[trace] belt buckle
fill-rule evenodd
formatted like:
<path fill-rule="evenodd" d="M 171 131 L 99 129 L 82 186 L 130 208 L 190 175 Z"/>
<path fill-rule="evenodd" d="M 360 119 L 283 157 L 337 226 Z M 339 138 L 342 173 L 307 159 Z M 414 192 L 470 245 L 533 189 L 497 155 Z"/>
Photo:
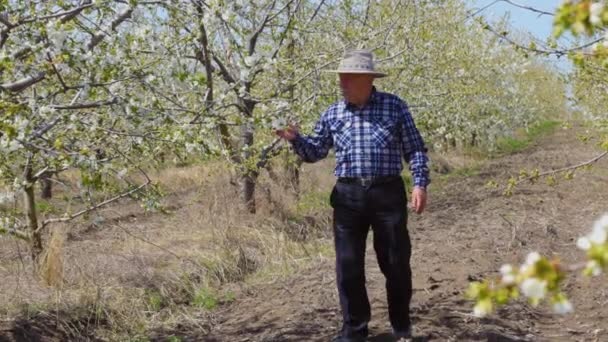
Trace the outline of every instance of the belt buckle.
<path fill-rule="evenodd" d="M 370 187 L 368 186 L 372 185 L 373 179 L 373 177 L 362 177 L 360 178 L 361 182 L 360 182 L 363 187 Z"/>

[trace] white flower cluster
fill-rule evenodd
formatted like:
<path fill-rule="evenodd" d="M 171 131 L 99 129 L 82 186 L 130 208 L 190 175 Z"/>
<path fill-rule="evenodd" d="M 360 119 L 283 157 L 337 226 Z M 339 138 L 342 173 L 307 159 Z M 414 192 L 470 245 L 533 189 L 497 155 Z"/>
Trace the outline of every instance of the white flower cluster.
<path fill-rule="evenodd" d="M 11 191 L 3 191 L 1 192 L 0 193 L 0 205 L 8 205 L 13 204 L 16 200 L 16 196 L 15 192 Z"/>
<path fill-rule="evenodd" d="M 564 294 L 559 292 L 558 286 L 560 275 L 559 267 L 555 264 L 544 258 L 537 252 L 532 252 L 527 255 L 526 260 L 518 269 L 509 264 L 503 265 L 500 269 L 501 277 L 499 283 L 479 283 L 473 287 L 477 296 L 477 302 L 474 308 L 474 315 L 478 317 L 485 317 L 494 310 L 494 301 L 499 305 L 504 304 L 510 299 L 514 299 L 518 297 L 520 292 L 530 303 L 535 306 L 542 300 L 549 296 L 554 312 L 561 314 L 565 314 L 573 311 L 573 307 L 571 303 Z"/>
<path fill-rule="evenodd" d="M 606 244 L 608 240 L 608 214 L 606 214 L 595 222 L 590 233 L 585 236 L 579 238 L 577 242 L 577 247 L 580 249 L 588 252 L 595 246 L 606 248 Z M 598 260 L 593 259 L 588 261 L 587 265 L 587 269 L 591 275 L 596 276 L 600 275 L 602 272 L 602 266 Z"/>
<path fill-rule="evenodd" d="M 599 1 L 601 2 L 595 2 L 590 5 L 589 12 L 590 17 L 589 18 L 591 24 L 595 26 L 599 26 L 603 23 L 602 16 L 605 7 L 605 5 L 603 1 Z"/>

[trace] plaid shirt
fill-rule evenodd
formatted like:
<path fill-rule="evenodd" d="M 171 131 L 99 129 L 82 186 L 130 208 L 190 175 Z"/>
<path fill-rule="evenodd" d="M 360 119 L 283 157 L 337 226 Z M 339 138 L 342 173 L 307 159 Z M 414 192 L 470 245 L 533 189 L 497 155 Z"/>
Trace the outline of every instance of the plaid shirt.
<path fill-rule="evenodd" d="M 367 177 L 400 175 L 402 170 L 402 156 L 407 160 L 412 174 L 415 186 L 426 187 L 430 182 L 426 148 L 405 102 L 395 95 L 379 92 L 374 88 L 368 103 L 361 110 L 343 100 L 335 103 L 327 109 L 315 126 L 313 135 L 307 136 L 298 135 L 291 143 L 296 153 L 306 162 L 315 162 L 326 157 L 330 148 L 335 147 L 336 162 L 335 175 L 339 177 Z"/>

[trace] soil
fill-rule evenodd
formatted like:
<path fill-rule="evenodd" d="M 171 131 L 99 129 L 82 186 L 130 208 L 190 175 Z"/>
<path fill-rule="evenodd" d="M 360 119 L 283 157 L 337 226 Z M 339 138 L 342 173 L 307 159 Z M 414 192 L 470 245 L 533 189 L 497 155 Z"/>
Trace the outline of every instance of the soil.
<path fill-rule="evenodd" d="M 608 290 L 605 277 L 586 278 L 575 272 L 569 276 L 564 288 L 575 306 L 575 312 L 565 316 L 555 315 L 547 304 L 533 308 L 522 301 L 508 305 L 489 317 L 481 319 L 472 316 L 472 303 L 463 298 L 469 281 L 497 275 L 500 266 L 506 263 L 520 264 L 531 251 L 558 258 L 565 264 L 576 264 L 584 260 L 584 253 L 576 248 L 576 239 L 590 231 L 592 222 L 608 211 L 608 160 L 602 160 L 590 170 L 579 171 L 571 181 L 559 180 L 557 185 L 549 186 L 542 181 L 537 184 L 524 183 L 518 186 L 511 197 L 504 197 L 501 190 L 492 190 L 485 186 L 492 179 L 504 184 L 511 175 L 517 176 L 521 169 L 553 170 L 589 160 L 600 153 L 593 145 L 580 142 L 572 130 L 560 130 L 554 134 L 541 139 L 524 151 L 489 161 L 471 174 L 453 177 L 435 187 L 431 186 L 429 206 L 423 215 L 411 214 L 408 227 L 413 245 L 414 292 L 412 309 L 416 341 L 608 341 Z M 333 260 L 323 260 L 287 280 L 249 290 L 249 294 L 216 313 L 217 324 L 208 335 L 184 335 L 187 339 L 213 341 L 330 341 L 340 328 L 341 320 L 335 281 Z M 377 265 L 369 240 L 366 265 L 368 291 L 372 308 L 371 334 L 369 341 L 391 341 L 383 277 Z"/>

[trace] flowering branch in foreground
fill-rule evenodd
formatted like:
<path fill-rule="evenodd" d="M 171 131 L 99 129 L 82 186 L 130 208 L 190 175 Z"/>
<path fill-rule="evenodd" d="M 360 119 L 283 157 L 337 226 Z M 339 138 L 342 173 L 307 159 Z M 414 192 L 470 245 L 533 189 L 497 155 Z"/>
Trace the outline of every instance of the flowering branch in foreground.
<path fill-rule="evenodd" d="M 561 285 L 566 276 L 564 269 L 557 260 L 550 260 L 536 252 L 531 252 L 527 257 L 525 263 L 518 267 L 508 264 L 503 265 L 500 270 L 501 276 L 494 279 L 487 279 L 480 282 L 472 282 L 467 292 L 467 297 L 475 301 L 474 316 L 483 317 L 493 312 L 497 306 L 506 304 L 511 300 L 518 299 L 522 294 L 532 306 L 537 306 L 543 300 L 547 298 L 556 313 L 565 314 L 573 311 L 573 306 L 561 289 Z M 608 269 L 608 213 L 594 223 L 591 233 L 578 239 L 577 246 L 586 252 L 589 259 L 583 272 L 587 276 L 597 276 Z"/>

